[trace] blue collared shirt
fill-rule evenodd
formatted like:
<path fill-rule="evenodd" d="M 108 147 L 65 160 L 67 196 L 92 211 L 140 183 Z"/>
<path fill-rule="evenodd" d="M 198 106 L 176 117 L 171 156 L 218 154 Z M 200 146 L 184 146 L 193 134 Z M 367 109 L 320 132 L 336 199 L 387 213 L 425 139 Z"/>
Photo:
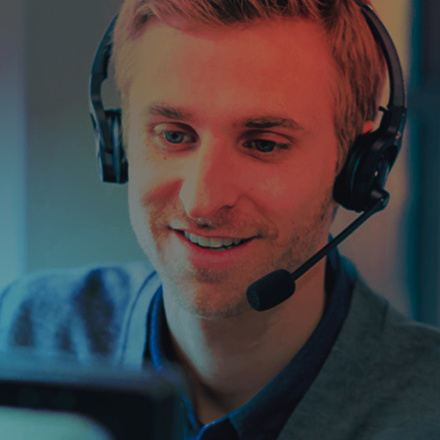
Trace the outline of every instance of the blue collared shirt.
<path fill-rule="evenodd" d="M 285 423 L 315 379 L 330 352 L 347 315 L 355 280 L 355 271 L 348 261 L 339 257 L 337 251 L 332 251 L 327 258 L 326 269 L 326 304 L 324 314 L 315 330 L 304 346 L 282 371 L 251 400 L 242 407 L 207 425 L 202 425 L 197 418 L 190 400 L 183 396 L 187 417 L 185 440 L 213 440 L 217 439 L 240 440 L 271 440 L 277 437 Z M 150 307 L 148 320 L 149 337 L 146 356 L 157 369 L 174 360 L 172 346 L 164 311 L 162 289 L 158 288 Z"/>

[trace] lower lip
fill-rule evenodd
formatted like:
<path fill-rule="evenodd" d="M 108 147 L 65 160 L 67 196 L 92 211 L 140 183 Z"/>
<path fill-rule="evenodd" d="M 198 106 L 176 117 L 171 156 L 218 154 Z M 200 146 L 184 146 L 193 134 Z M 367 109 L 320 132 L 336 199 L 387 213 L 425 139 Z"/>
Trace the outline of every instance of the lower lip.
<path fill-rule="evenodd" d="M 196 266 L 206 268 L 216 268 L 220 269 L 234 264 L 250 246 L 254 241 L 254 239 L 248 241 L 240 245 L 227 250 L 219 251 L 203 248 L 189 241 L 183 234 L 173 231 L 175 235 L 183 246 L 187 253 L 187 258 L 190 263 Z"/>

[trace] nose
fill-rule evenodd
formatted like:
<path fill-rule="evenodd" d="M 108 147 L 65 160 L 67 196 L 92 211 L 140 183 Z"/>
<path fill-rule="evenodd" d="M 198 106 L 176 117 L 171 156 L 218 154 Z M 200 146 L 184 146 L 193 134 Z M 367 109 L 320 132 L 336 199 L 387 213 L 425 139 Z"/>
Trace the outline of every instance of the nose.
<path fill-rule="evenodd" d="M 211 141 L 199 146 L 197 150 L 188 157 L 182 182 L 179 196 L 187 215 L 191 218 L 197 218 L 212 219 L 216 213 L 224 209 L 231 208 L 235 206 L 240 197 L 240 189 L 236 158 L 234 160 L 234 151 L 220 142 Z"/>

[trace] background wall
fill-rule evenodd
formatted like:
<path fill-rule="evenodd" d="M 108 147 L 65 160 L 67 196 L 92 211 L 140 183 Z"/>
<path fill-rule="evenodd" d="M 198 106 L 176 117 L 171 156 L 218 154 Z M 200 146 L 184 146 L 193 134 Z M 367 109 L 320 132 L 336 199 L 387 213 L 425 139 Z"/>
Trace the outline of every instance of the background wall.
<path fill-rule="evenodd" d="M 57 0 L 23 0 L 23 9 L 15 9 L 15 17 L 22 25 L 10 34 L 18 49 L 15 60 L 7 62 L 18 71 L 14 78 L 6 77 L 2 68 L 0 77 L 3 88 L 10 89 L 10 84 L 15 84 L 15 105 L 20 106 L 24 89 L 26 100 L 22 109 L 8 116 L 24 128 L 8 135 L 3 148 L 16 144 L 17 157 L 10 159 L 16 166 L 15 182 L 7 180 L 7 186 L 13 188 L 13 196 L 1 196 L 9 210 L 15 213 L 13 223 L 2 220 L 3 241 L 15 227 L 20 232 L 13 234 L 23 243 L 6 243 L 2 257 L 7 260 L 12 252 L 18 249 L 10 268 L 16 265 L 13 275 L 44 268 L 69 267 L 100 261 L 117 261 L 143 258 L 129 225 L 126 203 L 126 188 L 100 183 L 97 176 L 94 154 L 93 133 L 88 112 L 87 87 L 91 63 L 98 43 L 108 23 L 117 11 L 119 0 L 77 0 L 73 2 L 61 2 Z M 407 242 L 412 233 L 408 221 L 411 204 L 411 188 L 413 184 L 409 175 L 406 155 L 402 154 L 393 170 L 388 187 L 392 196 L 389 207 L 370 221 L 341 247 L 343 253 L 350 256 L 373 288 L 387 296 L 401 310 L 410 315 L 410 289 L 407 280 Z M 412 13 L 410 0 L 375 0 L 374 3 L 394 39 L 407 73 L 410 62 L 409 44 Z M 339 231 L 353 216 L 340 212 L 333 231 Z M 4 271 L 0 275 L 0 284 L 12 277 L 12 272 L 3 264 Z M 26 138 L 26 162 L 21 161 L 19 152 L 24 144 L 23 134 Z M 24 87 L 17 87 L 17 79 L 24 70 L 22 77 Z M 6 49 L 1 48 L 2 66 Z M 6 184 L 2 182 L 2 192 Z"/>
<path fill-rule="evenodd" d="M 88 109 L 87 92 L 90 69 L 97 46 L 108 24 L 116 12 L 120 2 L 115 0 L 77 0 L 68 2 L 56 0 L 27 0 L 25 13 L 26 33 L 26 77 L 28 108 L 28 152 L 27 156 L 28 180 L 28 214 L 27 219 L 28 241 L 27 269 L 31 271 L 48 267 L 70 267 L 103 260 L 122 260 L 142 257 L 130 228 L 126 206 L 126 188 L 99 183 L 95 158 L 93 132 Z"/>
<path fill-rule="evenodd" d="M 0 130 L 1 140 L 0 181 L 0 196 L 2 211 L 0 218 L 0 282 L 8 282 L 24 272 L 26 263 L 26 229 L 25 225 L 26 201 L 25 193 L 26 179 L 25 169 L 26 139 L 26 113 L 24 97 L 25 93 L 24 74 L 24 40 L 23 17 L 24 10 L 22 0 L 16 0 L 2 5 L 2 12 L 0 16 Z"/>

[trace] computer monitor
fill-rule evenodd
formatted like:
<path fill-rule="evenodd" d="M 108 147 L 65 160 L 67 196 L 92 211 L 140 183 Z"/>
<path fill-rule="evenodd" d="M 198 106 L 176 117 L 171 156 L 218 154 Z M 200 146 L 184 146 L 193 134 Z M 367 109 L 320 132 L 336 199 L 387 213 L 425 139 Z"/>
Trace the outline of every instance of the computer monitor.
<path fill-rule="evenodd" d="M 181 402 L 181 394 L 185 386 L 180 372 L 172 367 L 158 372 L 147 366 L 141 371 L 116 368 L 99 363 L 89 366 L 79 365 L 58 359 L 43 359 L 1 352 L 0 357 L 0 437 L 9 440 L 43 440 L 137 440 L 177 440 L 183 438 L 183 410 Z"/>

